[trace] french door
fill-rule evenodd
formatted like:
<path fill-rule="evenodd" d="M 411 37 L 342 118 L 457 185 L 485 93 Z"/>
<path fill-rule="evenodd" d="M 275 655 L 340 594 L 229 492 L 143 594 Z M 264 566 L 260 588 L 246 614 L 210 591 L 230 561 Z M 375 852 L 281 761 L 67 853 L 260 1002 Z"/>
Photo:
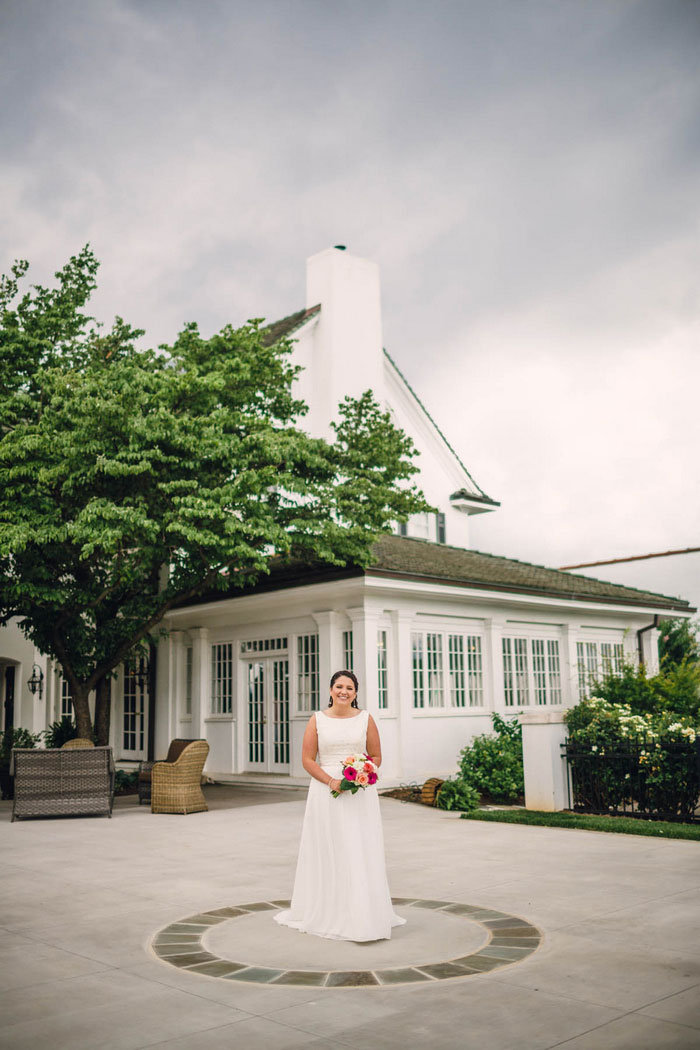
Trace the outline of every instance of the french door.
<path fill-rule="evenodd" d="M 289 711 L 290 694 L 288 658 L 268 657 L 245 662 L 247 710 L 246 766 L 249 771 L 289 773 L 290 764 L 290 734 Z"/>
<path fill-rule="evenodd" d="M 122 728 L 122 758 L 142 759 L 146 758 L 147 739 L 148 686 L 149 684 L 148 661 L 141 657 L 138 661 L 124 666 L 123 683 Z"/>

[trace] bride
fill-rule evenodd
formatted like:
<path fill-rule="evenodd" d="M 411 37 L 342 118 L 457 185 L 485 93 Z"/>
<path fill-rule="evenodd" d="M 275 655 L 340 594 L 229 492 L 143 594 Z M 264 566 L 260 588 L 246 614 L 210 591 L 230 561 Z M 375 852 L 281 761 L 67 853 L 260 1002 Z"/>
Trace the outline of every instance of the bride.
<path fill-rule="evenodd" d="M 327 938 L 357 941 L 369 941 L 390 938 L 392 926 L 402 925 L 405 921 L 394 913 L 386 875 L 382 826 L 376 786 L 369 786 L 353 794 L 346 791 L 335 797 L 331 793 L 340 789 L 343 760 L 350 755 L 365 752 L 378 767 L 381 762 L 381 747 L 376 723 L 366 711 L 359 711 L 357 702 L 358 680 L 352 672 L 343 669 L 331 677 L 329 710 L 316 712 L 310 717 L 303 739 L 302 764 L 311 777 L 303 825 L 291 907 L 274 915 L 275 921 L 300 931 Z"/>

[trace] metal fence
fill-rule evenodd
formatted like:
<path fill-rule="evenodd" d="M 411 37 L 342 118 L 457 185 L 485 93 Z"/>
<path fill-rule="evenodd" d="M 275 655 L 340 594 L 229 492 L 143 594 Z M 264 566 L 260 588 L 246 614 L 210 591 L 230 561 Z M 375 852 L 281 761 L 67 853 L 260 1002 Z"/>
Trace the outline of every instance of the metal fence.
<path fill-rule="evenodd" d="M 620 815 L 650 819 L 690 822 L 700 822 L 700 737 L 694 742 L 687 741 L 662 743 L 643 737 L 616 742 L 610 749 L 602 747 L 595 752 L 567 740 L 562 746 L 568 769 L 569 808 L 577 812 Z"/>

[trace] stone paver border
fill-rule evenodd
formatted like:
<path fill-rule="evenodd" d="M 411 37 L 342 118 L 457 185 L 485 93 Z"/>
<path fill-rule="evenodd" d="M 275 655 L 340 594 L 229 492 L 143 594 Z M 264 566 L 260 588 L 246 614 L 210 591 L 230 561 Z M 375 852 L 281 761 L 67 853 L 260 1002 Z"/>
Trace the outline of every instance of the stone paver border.
<path fill-rule="evenodd" d="M 193 915 L 175 922 L 158 931 L 150 946 L 160 961 L 186 971 L 214 978 L 260 984 L 326 987 L 390 986 L 466 977 L 508 966 L 525 958 L 537 949 L 543 936 L 533 924 L 512 915 L 491 909 L 454 902 L 412 898 L 393 898 L 394 905 L 415 907 L 439 911 L 478 923 L 489 933 L 489 941 L 475 952 L 463 957 L 417 965 L 376 970 L 351 970 L 319 971 L 270 968 L 224 959 L 205 950 L 200 939 L 210 927 L 250 913 L 290 907 L 290 901 L 262 901 L 221 908 Z"/>

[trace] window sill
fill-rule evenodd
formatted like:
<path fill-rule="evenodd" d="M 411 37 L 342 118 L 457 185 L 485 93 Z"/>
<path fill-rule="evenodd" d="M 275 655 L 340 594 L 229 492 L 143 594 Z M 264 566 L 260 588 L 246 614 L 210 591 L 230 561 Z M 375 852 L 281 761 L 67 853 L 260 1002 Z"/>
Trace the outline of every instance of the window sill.
<path fill-rule="evenodd" d="M 204 723 L 227 722 L 231 722 L 235 721 L 235 716 L 232 714 L 222 714 L 220 715 L 210 715 L 204 718 Z"/>

